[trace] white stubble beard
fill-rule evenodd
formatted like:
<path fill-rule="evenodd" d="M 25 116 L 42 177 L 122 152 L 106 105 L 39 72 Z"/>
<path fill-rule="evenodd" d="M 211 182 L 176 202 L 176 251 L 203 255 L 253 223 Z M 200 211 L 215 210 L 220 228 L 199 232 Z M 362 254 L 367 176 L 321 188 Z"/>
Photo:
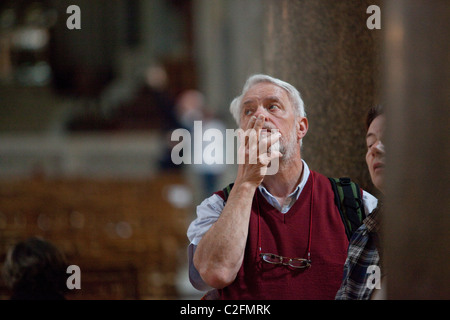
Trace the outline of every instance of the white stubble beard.
<path fill-rule="evenodd" d="M 280 158 L 280 162 L 285 164 L 289 162 L 295 152 L 297 142 L 296 139 L 296 128 L 294 127 L 287 138 L 287 139 L 283 136 L 281 136 L 279 140 L 268 148 L 268 152 L 277 151 L 278 151 L 284 155 Z"/>

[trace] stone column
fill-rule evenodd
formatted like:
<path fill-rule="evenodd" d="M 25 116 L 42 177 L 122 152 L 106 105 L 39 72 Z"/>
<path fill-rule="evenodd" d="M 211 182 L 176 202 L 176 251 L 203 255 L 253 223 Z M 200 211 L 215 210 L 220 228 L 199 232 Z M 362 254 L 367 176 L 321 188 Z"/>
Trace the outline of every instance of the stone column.
<path fill-rule="evenodd" d="M 380 40 L 381 30 L 368 30 L 365 22 L 370 15 L 365 12 L 371 4 L 380 5 L 378 0 L 335 1 L 331 0 L 310 1 L 306 0 L 267 0 L 264 42 L 264 72 L 290 82 L 298 88 L 304 100 L 309 121 L 309 131 L 304 140 L 302 155 L 312 169 L 330 176 L 349 176 L 358 182 L 367 190 L 372 191 L 373 189 L 365 162 L 365 136 L 364 117 L 367 110 L 372 104 L 378 103 Z"/>
<path fill-rule="evenodd" d="M 387 192 L 384 237 L 387 273 L 387 297 L 391 299 L 450 299 L 450 268 L 449 264 L 450 222 L 450 202 L 449 173 L 450 151 L 449 145 L 450 67 L 450 7 L 447 0 L 434 1 L 418 0 L 387 1 L 382 11 L 384 19 L 383 31 L 384 37 L 384 56 L 385 60 L 383 88 L 386 95 L 388 121 L 387 138 L 388 163 L 387 170 Z"/>

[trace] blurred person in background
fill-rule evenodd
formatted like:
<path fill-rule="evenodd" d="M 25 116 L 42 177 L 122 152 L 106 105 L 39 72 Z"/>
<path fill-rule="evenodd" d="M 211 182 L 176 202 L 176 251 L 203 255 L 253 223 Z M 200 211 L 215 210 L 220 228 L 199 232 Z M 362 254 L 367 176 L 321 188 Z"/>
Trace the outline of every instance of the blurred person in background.
<path fill-rule="evenodd" d="M 9 249 L 3 268 L 3 276 L 6 284 L 11 290 L 10 300 L 65 300 L 65 296 L 68 291 L 66 283 L 67 277 L 66 271 L 68 266 L 65 257 L 61 251 L 51 243 L 43 239 L 36 237 L 31 237 L 26 240 L 19 242 Z"/>
<path fill-rule="evenodd" d="M 222 141 L 217 141 L 214 137 L 209 141 L 204 141 L 205 132 L 213 130 L 220 133 L 221 137 L 225 136 L 226 127 L 222 120 L 211 110 L 207 109 L 204 94 L 197 90 L 190 89 L 184 91 L 179 95 L 176 106 L 178 120 L 182 127 L 190 132 L 192 139 L 192 146 L 191 151 L 192 159 L 201 159 L 201 163 L 192 163 L 189 167 L 194 175 L 199 178 L 198 181 L 201 191 L 199 196 L 202 198 L 211 196 L 217 190 L 218 184 L 226 168 L 225 162 L 217 163 L 215 158 L 209 153 L 204 151 L 208 148 L 215 150 L 219 148 L 224 152 L 224 147 Z M 201 132 L 195 133 L 196 127 L 201 128 Z M 201 145 L 201 148 L 196 148 L 197 145 Z"/>

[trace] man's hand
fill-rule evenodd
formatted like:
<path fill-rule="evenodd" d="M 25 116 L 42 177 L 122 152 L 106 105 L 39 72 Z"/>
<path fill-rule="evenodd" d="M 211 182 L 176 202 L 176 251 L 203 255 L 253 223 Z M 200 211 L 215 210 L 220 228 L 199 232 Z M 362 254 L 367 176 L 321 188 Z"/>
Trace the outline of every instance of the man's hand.
<path fill-rule="evenodd" d="M 272 130 L 269 132 L 262 130 L 265 120 L 264 115 L 259 115 L 258 118 L 252 117 L 244 131 L 240 130 L 238 131 L 240 144 L 238 151 L 238 163 L 239 165 L 237 177 L 235 183 L 248 183 L 256 188 L 263 181 L 264 177 L 267 173 L 268 167 L 272 160 L 277 160 L 283 155 L 277 150 L 270 150 L 270 147 L 274 145 L 279 141 L 281 134 L 276 130 Z"/>
<path fill-rule="evenodd" d="M 240 130 L 240 146 L 238 150 L 238 159 L 239 167 L 236 180 L 225 206 L 219 218 L 202 238 L 198 245 L 194 255 L 194 264 L 205 283 L 212 287 L 221 288 L 227 286 L 233 282 L 242 264 L 247 239 L 251 207 L 256 188 L 262 181 L 267 172 L 269 163 L 274 159 L 283 155 L 278 151 L 267 151 L 280 139 L 281 133 L 273 131 L 262 134 L 265 117 L 261 114 L 258 118 L 254 117 L 250 120 L 245 131 Z"/>

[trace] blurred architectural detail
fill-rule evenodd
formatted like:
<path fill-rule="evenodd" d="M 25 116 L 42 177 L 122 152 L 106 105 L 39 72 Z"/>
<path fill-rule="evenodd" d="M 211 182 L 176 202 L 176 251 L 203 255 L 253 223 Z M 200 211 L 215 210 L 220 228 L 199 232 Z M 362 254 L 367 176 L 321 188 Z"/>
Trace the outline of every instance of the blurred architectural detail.
<path fill-rule="evenodd" d="M 46 134 L 26 135 L 2 135 L 2 142 L 0 146 L 0 179 L 26 179 L 33 176 L 38 172 L 45 178 L 68 178 L 72 177 L 85 178 L 131 178 L 140 180 L 150 178 L 159 172 L 159 166 L 158 162 L 164 147 L 157 133 L 141 134 L 129 134 L 117 136 L 105 135 L 90 135 L 54 136 Z"/>
<path fill-rule="evenodd" d="M 50 84 L 52 80 L 52 72 L 50 64 L 50 46 L 52 29 L 56 22 L 57 16 L 56 10 L 45 1 L 4 1 L 0 7 L 0 34 L 1 38 L 0 45 L 0 83 L 7 84 L 16 83 L 25 86 L 44 86 Z"/>
<path fill-rule="evenodd" d="M 383 86 L 386 97 L 387 115 L 387 147 L 389 158 L 386 169 L 387 194 L 386 205 L 386 222 L 383 230 L 386 255 L 387 291 L 387 299 L 418 299 L 448 300 L 450 296 L 450 270 L 449 263 L 450 223 L 450 169 L 449 127 L 450 45 L 448 39 L 450 35 L 450 8 L 447 1 L 400 0 L 386 2 L 384 9 L 384 77 Z"/>
<path fill-rule="evenodd" d="M 25 180 L 0 181 L 0 255 L 0 261 L 4 261 L 4 256 L 10 245 L 29 236 L 38 235 L 52 241 L 67 255 L 70 264 L 77 264 L 81 270 L 81 290 L 74 290 L 67 295 L 67 299 L 175 299 L 179 297 L 177 289 L 177 273 L 183 266 L 187 243 L 185 232 L 187 211 L 191 206 L 186 202 L 173 203 L 167 195 L 168 190 L 186 193 L 187 184 L 180 176 L 166 173 L 158 175 L 151 179 L 137 181 L 133 179 L 41 179 L 37 178 Z M 0 299 L 9 299 L 8 292 L 0 279 Z"/>
<path fill-rule="evenodd" d="M 263 71 L 263 40 L 265 19 L 266 0 L 193 0 L 193 31 L 194 39 L 193 46 L 198 73 L 198 89 L 205 94 L 205 103 L 217 116 L 222 117 L 230 123 L 231 129 L 236 126 L 229 113 L 229 104 L 234 97 L 240 94 L 243 84 L 249 75 Z"/>
<path fill-rule="evenodd" d="M 192 24 L 191 1 L 162 0 L 116 1 L 110 2 L 82 0 L 76 2 L 81 10 L 81 30 L 69 30 L 66 26 L 66 8 L 74 2 L 67 0 L 7 0 L 0 3 L 0 262 L 10 244 L 31 235 L 43 235 L 62 248 L 74 264 L 79 265 L 82 273 L 82 290 L 72 292 L 68 299 L 176 299 L 190 290 L 180 292 L 178 272 L 182 272 L 185 264 L 187 216 L 192 210 L 193 189 L 178 169 L 161 165 L 167 132 L 178 126 L 174 118 L 172 102 L 181 91 L 196 87 L 197 76 L 192 55 Z M 8 299 L 8 293 L 0 280 L 0 299 Z"/>

